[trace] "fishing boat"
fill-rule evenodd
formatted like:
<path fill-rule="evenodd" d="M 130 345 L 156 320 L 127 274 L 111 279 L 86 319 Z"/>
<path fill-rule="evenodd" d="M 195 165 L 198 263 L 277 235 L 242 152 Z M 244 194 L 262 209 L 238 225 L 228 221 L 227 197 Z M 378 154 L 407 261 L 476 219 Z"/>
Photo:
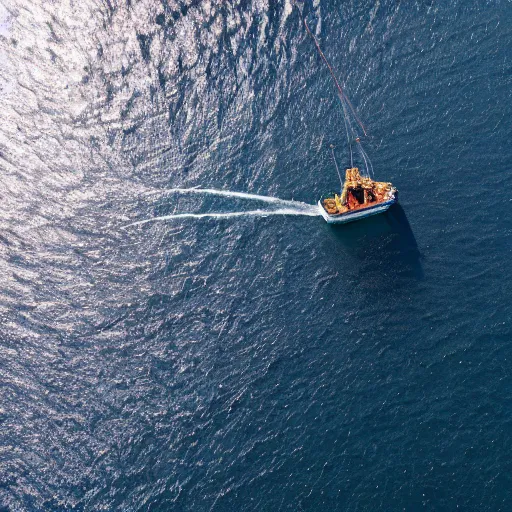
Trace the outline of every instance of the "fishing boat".
<path fill-rule="evenodd" d="M 390 182 L 377 182 L 368 177 L 362 177 L 357 167 L 346 168 L 345 179 L 341 195 L 336 194 L 319 200 L 318 204 L 321 214 L 327 223 L 334 224 L 346 223 L 384 212 L 394 203 L 398 201 L 398 191 Z"/>
<path fill-rule="evenodd" d="M 327 223 L 337 224 L 346 223 L 384 212 L 394 203 L 398 201 L 398 191 L 391 183 L 374 181 L 371 177 L 373 173 L 373 167 L 369 158 L 361 144 L 361 137 L 358 133 L 359 129 L 366 136 L 366 130 L 355 110 L 340 84 L 333 69 L 322 50 L 318 41 L 309 27 L 303 12 L 303 6 L 295 0 L 294 4 L 298 9 L 306 30 L 313 41 L 320 56 L 327 67 L 335 85 L 342 108 L 346 133 L 349 147 L 351 167 L 346 169 L 344 184 L 334 155 L 334 146 L 330 145 L 332 153 L 342 190 L 340 195 L 336 194 L 319 200 L 318 205 L 321 214 Z M 365 168 L 363 177 L 358 168 L 354 166 L 353 147 L 354 142 L 362 162 Z"/>

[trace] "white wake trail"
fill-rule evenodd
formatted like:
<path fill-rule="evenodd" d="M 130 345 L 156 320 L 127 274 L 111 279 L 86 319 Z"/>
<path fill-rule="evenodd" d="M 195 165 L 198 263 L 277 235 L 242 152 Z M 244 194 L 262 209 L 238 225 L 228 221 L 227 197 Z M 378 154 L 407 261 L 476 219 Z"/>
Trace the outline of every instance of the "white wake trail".
<path fill-rule="evenodd" d="M 312 205 L 300 201 L 286 200 L 271 196 L 267 196 L 255 194 L 223 190 L 194 188 L 174 188 L 172 189 L 168 189 L 161 192 L 152 192 L 149 194 L 155 194 L 160 193 L 164 194 L 179 193 L 204 194 L 216 195 L 221 196 L 254 200 L 258 200 L 264 202 L 283 205 L 284 206 L 291 206 L 297 208 L 301 208 L 310 209 Z"/>
<path fill-rule="evenodd" d="M 220 213 L 192 213 L 174 214 L 156 217 L 135 222 L 123 227 L 126 228 L 133 226 L 141 225 L 153 222 L 164 221 L 187 218 L 203 218 L 208 217 L 220 219 L 223 218 L 227 218 L 248 216 L 265 217 L 275 215 L 287 215 L 310 216 L 319 216 L 320 213 L 315 205 L 308 205 L 305 203 L 301 203 L 308 208 L 300 209 L 294 209 L 264 210 L 256 210 L 232 212 Z"/>

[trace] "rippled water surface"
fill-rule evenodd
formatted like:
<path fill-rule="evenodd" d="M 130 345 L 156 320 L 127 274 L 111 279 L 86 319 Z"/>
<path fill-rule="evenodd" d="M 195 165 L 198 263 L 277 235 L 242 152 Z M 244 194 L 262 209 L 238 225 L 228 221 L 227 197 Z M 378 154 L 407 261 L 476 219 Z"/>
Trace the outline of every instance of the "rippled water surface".
<path fill-rule="evenodd" d="M 391 181 L 400 189 L 400 204 L 385 214 L 342 227 L 327 226 L 318 215 L 278 215 L 274 210 L 310 211 L 306 205 L 176 191 L 196 187 L 269 196 L 311 204 L 338 186 L 329 146 L 334 144 L 340 165 L 348 164 L 342 113 L 332 81 L 291 1 L 99 0 L 0 0 L 0 495 L 0 510 L 275 511 L 512 510 L 511 260 L 512 4 L 508 1 L 305 1 L 304 14 L 368 130 L 367 147 L 378 179 Z M 165 218 L 171 215 L 270 210 L 274 215 Z"/>

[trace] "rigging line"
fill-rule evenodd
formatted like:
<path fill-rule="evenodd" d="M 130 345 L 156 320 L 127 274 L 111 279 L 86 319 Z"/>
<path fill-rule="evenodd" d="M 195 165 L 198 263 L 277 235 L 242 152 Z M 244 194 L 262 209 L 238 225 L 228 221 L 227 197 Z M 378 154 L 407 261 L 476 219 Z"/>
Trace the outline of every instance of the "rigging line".
<path fill-rule="evenodd" d="M 365 130 L 365 128 L 360 120 L 357 115 L 354 108 L 351 103 L 347 95 L 342 95 L 338 93 L 338 97 L 341 103 L 344 107 L 344 115 L 349 119 L 351 118 L 350 117 L 347 113 L 346 109 L 348 104 L 348 106 L 357 123 L 363 130 L 364 135 L 367 136 L 367 134 Z M 351 125 L 351 129 L 355 138 L 358 136 L 354 129 L 353 129 Z"/>
<path fill-rule="evenodd" d="M 374 172 L 373 165 L 370 158 L 364 149 L 359 137 L 357 133 L 354 129 L 350 123 L 350 118 L 347 117 L 345 120 L 345 125 L 347 130 L 347 124 L 349 127 L 352 135 L 352 139 L 349 138 L 349 145 L 351 156 L 351 166 L 353 167 L 352 145 L 352 141 L 355 140 L 358 144 L 358 149 L 361 155 L 365 162 L 367 174 L 373 178 L 374 176 Z M 343 102 L 342 103 L 343 107 L 346 108 Z M 348 131 L 347 134 L 348 137 Z"/>
<path fill-rule="evenodd" d="M 330 146 L 332 155 L 335 165 L 339 177 L 341 189 L 343 189 L 343 184 L 342 179 L 338 166 L 335 156 L 334 151 L 334 146 L 331 144 Z"/>
<path fill-rule="evenodd" d="M 348 99 L 344 93 L 330 64 L 322 51 L 318 42 L 316 38 L 309 28 L 305 17 L 303 17 L 302 12 L 299 8 L 303 22 L 308 33 L 313 40 L 316 47 L 320 55 L 324 62 L 327 66 L 331 75 L 340 94 L 342 98 L 346 99 L 349 106 L 356 120 L 362 129 L 365 136 L 367 135 L 365 128 L 361 121 L 359 119 L 351 103 Z"/>
<path fill-rule="evenodd" d="M 349 131 L 345 108 L 344 104 L 342 102 L 342 106 L 344 111 L 344 122 L 347 136 L 347 140 L 349 145 L 350 156 L 351 168 L 353 168 L 353 159 L 352 144 L 352 140 L 350 136 Z"/>
<path fill-rule="evenodd" d="M 366 130 L 363 124 L 358 117 L 352 104 L 348 97 L 345 94 L 344 97 L 346 100 L 356 120 L 361 127 L 365 136 L 367 136 Z"/>
<path fill-rule="evenodd" d="M 351 165 L 353 168 L 352 142 L 354 139 L 358 146 L 358 150 L 365 163 L 366 170 L 366 174 L 371 177 L 375 176 L 374 175 L 373 165 L 368 155 L 364 149 L 357 133 L 354 129 L 350 122 L 350 118 L 346 114 L 346 106 L 340 96 L 340 100 L 344 109 L 345 117 L 345 124 L 347 132 L 347 136 L 349 139 L 349 147 L 351 154 Z M 348 135 L 347 124 L 352 136 L 352 140 Z"/>
<path fill-rule="evenodd" d="M 359 141 L 358 142 L 358 148 L 360 151 L 360 153 L 364 160 L 366 169 L 366 173 L 369 177 L 369 171 L 367 159 L 365 155 L 366 155 Z"/>
<path fill-rule="evenodd" d="M 366 152 L 364 150 L 361 144 L 359 146 L 364 156 L 367 160 L 370 166 L 371 172 L 370 176 L 373 180 L 374 176 L 374 172 L 373 165 L 370 158 Z"/>

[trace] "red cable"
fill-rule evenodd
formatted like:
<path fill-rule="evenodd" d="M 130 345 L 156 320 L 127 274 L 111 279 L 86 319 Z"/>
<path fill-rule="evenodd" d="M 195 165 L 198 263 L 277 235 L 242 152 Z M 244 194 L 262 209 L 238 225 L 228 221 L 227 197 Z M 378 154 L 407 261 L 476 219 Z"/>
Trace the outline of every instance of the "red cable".
<path fill-rule="evenodd" d="M 303 20 L 306 30 L 313 40 L 318 51 L 321 57 L 327 66 L 339 92 L 341 96 L 341 98 L 346 100 L 357 122 L 363 131 L 364 135 L 367 136 L 365 128 L 361 121 L 359 119 L 351 103 L 348 98 L 344 93 L 336 77 L 332 68 L 321 49 L 319 44 L 316 38 L 309 28 L 305 18 L 303 16 Z"/>

